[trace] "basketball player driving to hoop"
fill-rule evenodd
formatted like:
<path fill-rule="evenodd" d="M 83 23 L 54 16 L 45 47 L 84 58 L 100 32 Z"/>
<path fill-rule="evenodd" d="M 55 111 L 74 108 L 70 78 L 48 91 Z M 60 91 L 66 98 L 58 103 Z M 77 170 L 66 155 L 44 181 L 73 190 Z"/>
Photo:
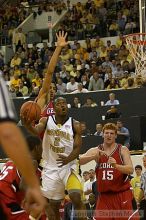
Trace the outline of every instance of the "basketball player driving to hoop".
<path fill-rule="evenodd" d="M 45 197 L 49 199 L 49 211 L 48 215 L 49 219 L 58 220 L 60 219 L 59 212 L 60 202 L 64 197 L 65 188 L 69 194 L 72 198 L 77 193 L 82 193 L 82 186 L 80 182 L 80 178 L 78 175 L 78 166 L 77 159 L 80 152 L 80 148 L 82 144 L 81 132 L 80 123 L 68 116 L 68 109 L 66 100 L 62 97 L 58 97 L 54 102 L 55 115 L 50 116 L 41 118 L 39 122 L 35 127 L 31 126 L 29 119 L 25 120 L 25 125 L 28 130 L 37 135 L 42 132 L 45 131 L 43 138 L 43 152 L 42 156 L 43 160 L 42 185 L 42 190 Z M 75 208 L 78 210 L 85 210 L 85 206 L 81 202 L 78 207 Z M 80 220 L 84 220 L 87 219 L 84 214 L 82 217 L 80 215 Z M 49 217 L 51 213 L 52 217 Z"/>
<path fill-rule="evenodd" d="M 132 206 L 132 201 L 133 197 L 132 193 L 130 189 L 130 183 L 128 177 L 128 175 L 133 173 L 133 167 L 128 148 L 116 143 L 115 141 L 117 134 L 117 128 L 115 124 L 111 123 L 106 123 L 103 128 L 103 144 L 97 146 L 97 147 L 89 149 L 86 153 L 80 156 L 80 164 L 82 165 L 87 163 L 93 160 L 95 160 L 97 164 L 96 167 L 97 187 L 99 194 L 95 212 L 94 219 L 99 220 L 103 219 L 104 220 L 112 219 L 113 220 L 118 220 L 125 219 L 123 220 L 134 219 L 139 219 L 138 212 L 133 213 Z"/>

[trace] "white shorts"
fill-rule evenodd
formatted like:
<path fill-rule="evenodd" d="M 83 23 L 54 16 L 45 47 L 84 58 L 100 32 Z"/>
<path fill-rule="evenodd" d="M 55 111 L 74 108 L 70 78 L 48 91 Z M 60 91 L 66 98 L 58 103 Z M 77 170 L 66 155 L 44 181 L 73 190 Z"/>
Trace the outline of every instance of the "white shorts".
<path fill-rule="evenodd" d="M 72 169 L 67 169 L 64 168 L 56 170 L 47 169 L 43 169 L 42 176 L 42 191 L 44 196 L 49 199 L 54 200 L 60 200 L 64 199 L 65 195 L 65 189 L 67 185 L 67 189 L 75 190 L 79 190 L 82 189 L 81 182 L 80 184 L 80 179 L 73 171 L 72 173 Z"/>

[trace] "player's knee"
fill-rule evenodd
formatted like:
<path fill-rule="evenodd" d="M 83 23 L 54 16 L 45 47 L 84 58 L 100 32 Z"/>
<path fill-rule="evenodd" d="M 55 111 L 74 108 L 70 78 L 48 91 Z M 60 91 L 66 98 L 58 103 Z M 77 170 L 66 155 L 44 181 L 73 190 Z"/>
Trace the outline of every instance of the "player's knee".
<path fill-rule="evenodd" d="M 81 197 L 81 193 L 78 191 L 72 191 L 74 192 L 69 192 L 69 196 L 73 204 L 78 207 L 79 206 L 80 206 L 82 202 Z"/>

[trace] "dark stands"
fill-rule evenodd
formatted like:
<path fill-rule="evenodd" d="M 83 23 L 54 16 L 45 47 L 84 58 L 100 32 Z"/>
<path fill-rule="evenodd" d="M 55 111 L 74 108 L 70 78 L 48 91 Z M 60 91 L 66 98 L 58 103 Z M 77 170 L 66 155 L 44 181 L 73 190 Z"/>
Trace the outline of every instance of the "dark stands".
<path fill-rule="evenodd" d="M 146 137 L 145 133 L 146 129 L 146 88 L 137 88 L 139 89 L 116 90 L 112 91 L 116 94 L 117 99 L 120 101 L 120 105 L 117 106 L 122 115 L 120 119 L 129 130 L 130 132 L 130 150 L 139 150 L 143 149 L 143 142 L 146 142 Z M 91 132 L 91 134 L 94 134 L 95 130 L 96 123 L 100 123 L 104 124 L 110 121 L 115 122 L 118 120 L 114 119 L 106 120 L 102 120 L 102 116 L 104 116 L 109 108 L 109 106 L 101 106 L 100 103 L 102 101 L 106 102 L 108 99 L 108 95 L 111 91 L 93 92 L 81 94 L 67 94 L 63 96 L 66 97 L 68 103 L 72 104 L 74 97 L 79 97 L 83 104 L 87 98 L 87 97 L 91 97 L 98 105 L 97 107 L 92 107 L 70 108 L 68 113 L 77 120 L 86 122 L 87 126 Z M 92 135 L 91 136 L 83 137 L 83 146 L 80 152 L 84 152 L 91 147 L 96 146 L 101 143 L 102 139 L 103 138 Z M 18 117 L 19 121 L 19 113 L 21 105 L 25 102 L 33 99 L 16 98 L 18 99 L 14 99 L 14 102 Z M 123 138 L 118 136 L 117 142 L 124 142 Z"/>

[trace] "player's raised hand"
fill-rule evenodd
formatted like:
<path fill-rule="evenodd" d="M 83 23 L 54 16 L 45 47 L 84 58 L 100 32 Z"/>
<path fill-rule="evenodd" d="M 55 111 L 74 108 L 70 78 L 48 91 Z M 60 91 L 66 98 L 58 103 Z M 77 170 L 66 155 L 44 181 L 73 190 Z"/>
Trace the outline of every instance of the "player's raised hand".
<path fill-rule="evenodd" d="M 62 47 L 66 46 L 68 43 L 66 40 L 67 35 L 67 31 L 66 33 L 63 31 L 59 31 L 58 35 L 56 32 L 57 42 L 57 46 Z"/>

